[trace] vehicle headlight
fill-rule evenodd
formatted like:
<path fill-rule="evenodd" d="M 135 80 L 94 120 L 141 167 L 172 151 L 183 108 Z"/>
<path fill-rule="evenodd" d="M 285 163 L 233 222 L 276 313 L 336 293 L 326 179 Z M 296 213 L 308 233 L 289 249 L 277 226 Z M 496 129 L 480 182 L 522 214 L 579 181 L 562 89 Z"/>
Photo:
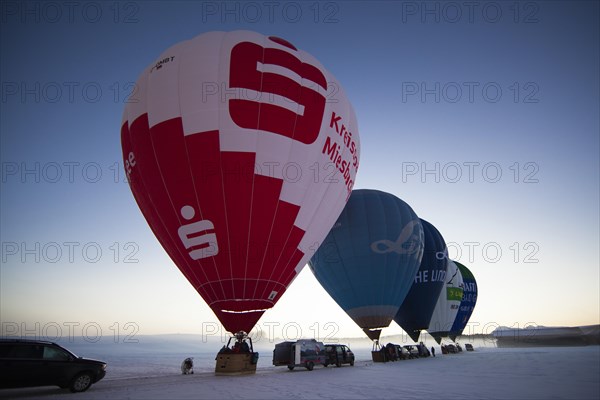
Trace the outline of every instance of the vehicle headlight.
<path fill-rule="evenodd" d="M 106 370 L 107 364 L 102 364 L 102 369 L 103 371 Z"/>

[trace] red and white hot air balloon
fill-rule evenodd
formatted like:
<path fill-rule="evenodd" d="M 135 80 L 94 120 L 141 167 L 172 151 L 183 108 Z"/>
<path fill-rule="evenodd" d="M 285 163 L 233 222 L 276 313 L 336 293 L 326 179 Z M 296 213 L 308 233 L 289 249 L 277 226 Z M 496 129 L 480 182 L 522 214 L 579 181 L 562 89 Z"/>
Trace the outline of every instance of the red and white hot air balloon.
<path fill-rule="evenodd" d="M 351 192 L 359 162 L 359 137 L 354 111 L 337 81 L 316 59 L 282 39 L 247 31 L 205 33 L 168 49 L 140 75 L 134 94 L 125 108 L 121 130 L 123 157 L 132 192 L 149 225 L 166 251 L 192 285 L 205 300 L 229 332 L 250 331 L 264 312 L 275 304 L 314 253 L 342 210 Z"/>

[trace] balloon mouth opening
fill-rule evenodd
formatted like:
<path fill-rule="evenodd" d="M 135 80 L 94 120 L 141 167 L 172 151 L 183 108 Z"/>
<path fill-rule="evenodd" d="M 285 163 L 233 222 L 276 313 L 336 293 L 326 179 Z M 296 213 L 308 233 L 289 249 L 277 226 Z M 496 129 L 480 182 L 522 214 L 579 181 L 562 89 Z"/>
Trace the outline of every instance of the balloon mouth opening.
<path fill-rule="evenodd" d="M 363 328 L 363 332 L 372 340 L 378 343 L 381 333 L 382 328 Z"/>
<path fill-rule="evenodd" d="M 267 309 L 263 309 L 247 310 L 239 311 L 233 310 L 229 310 L 221 309 L 223 310 L 219 310 L 224 313 L 235 314 L 244 314 L 251 313 L 262 312 L 260 313 L 267 311 Z"/>

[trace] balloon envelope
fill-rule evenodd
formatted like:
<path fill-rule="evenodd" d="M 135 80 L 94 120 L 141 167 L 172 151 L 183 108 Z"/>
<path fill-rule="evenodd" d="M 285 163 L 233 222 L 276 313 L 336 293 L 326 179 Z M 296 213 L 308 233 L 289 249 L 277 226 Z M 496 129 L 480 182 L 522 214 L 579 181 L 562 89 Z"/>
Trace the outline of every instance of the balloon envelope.
<path fill-rule="evenodd" d="M 458 267 L 453 261 L 448 259 L 447 267 L 446 281 L 439 296 L 427 331 L 439 344 L 442 337 L 448 337 L 452 326 L 456 317 L 463 295 L 463 281 L 462 276 Z"/>
<path fill-rule="evenodd" d="M 410 287 L 421 260 L 423 249 L 423 233 L 420 221 L 410 206 L 395 196 L 381 191 L 360 189 L 353 191 L 347 204 L 333 227 L 309 263 L 314 275 L 324 288 L 340 306 L 365 332 L 372 339 L 377 339 L 381 329 L 389 325 Z"/>
<path fill-rule="evenodd" d="M 415 342 L 417 341 L 421 330 L 428 328 L 432 315 L 446 278 L 447 258 L 446 244 L 442 236 L 434 226 L 421 218 L 424 235 L 424 250 L 422 259 L 409 291 L 394 319 L 404 331 L 406 331 Z"/>
<path fill-rule="evenodd" d="M 454 340 L 463 333 L 463 331 L 467 324 L 475 308 L 478 293 L 477 284 L 473 274 L 466 266 L 456 261 L 454 261 L 461 273 L 463 280 L 464 289 L 462 298 L 457 315 L 450 331 L 449 337 Z"/>
<path fill-rule="evenodd" d="M 314 243 L 319 243 L 334 223 L 350 195 L 359 161 L 359 140 L 354 112 L 338 82 L 316 59 L 282 39 L 247 31 L 206 33 L 175 45 L 167 50 L 141 74 L 124 112 L 121 135 L 124 164 L 132 192 L 146 220 L 169 256 L 230 332 L 250 331 L 262 314 L 276 303 L 314 252 Z"/>

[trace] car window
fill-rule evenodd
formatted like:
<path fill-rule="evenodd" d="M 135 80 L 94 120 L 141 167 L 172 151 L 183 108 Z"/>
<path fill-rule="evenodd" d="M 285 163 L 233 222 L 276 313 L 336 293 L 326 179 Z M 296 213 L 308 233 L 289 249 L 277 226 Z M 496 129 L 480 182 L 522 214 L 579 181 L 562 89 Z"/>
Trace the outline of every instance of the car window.
<path fill-rule="evenodd" d="M 65 361 L 70 359 L 70 356 L 64 350 L 57 348 L 53 346 L 44 346 L 43 353 L 43 359 L 58 360 Z"/>
<path fill-rule="evenodd" d="M 7 347 L 9 350 L 2 357 L 11 358 L 36 359 L 41 359 L 43 352 L 43 346 L 36 344 L 28 344 L 18 343 Z"/>

